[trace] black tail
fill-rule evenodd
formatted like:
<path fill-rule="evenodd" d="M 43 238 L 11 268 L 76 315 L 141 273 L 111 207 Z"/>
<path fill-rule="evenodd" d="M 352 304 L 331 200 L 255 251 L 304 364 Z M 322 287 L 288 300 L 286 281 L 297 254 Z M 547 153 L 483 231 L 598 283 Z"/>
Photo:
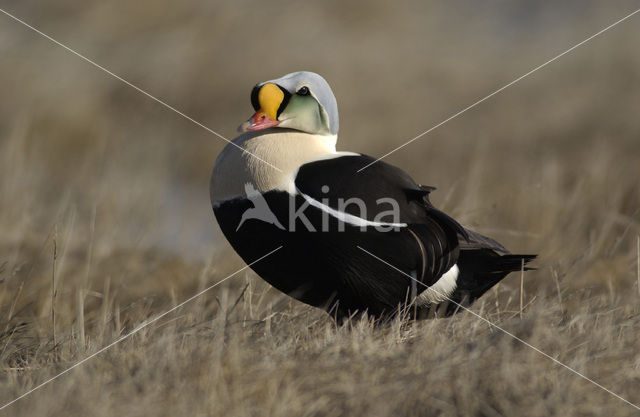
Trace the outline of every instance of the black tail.
<path fill-rule="evenodd" d="M 536 269 L 534 268 L 525 266 L 530 262 L 538 256 L 529 254 L 528 255 L 516 254 L 508 254 L 506 255 L 500 255 L 487 265 L 494 272 L 507 272 L 520 271 L 521 269 L 528 270 Z"/>
<path fill-rule="evenodd" d="M 457 281 L 457 288 L 449 298 L 455 303 L 449 302 L 445 307 L 445 315 L 451 315 L 460 309 L 456 303 L 466 306 L 472 303 L 511 272 L 520 271 L 524 265 L 535 259 L 537 255 L 521 255 L 509 254 L 501 255 L 490 249 L 460 250 L 458 265 L 460 272 Z M 524 266 L 525 270 L 536 269 Z"/>

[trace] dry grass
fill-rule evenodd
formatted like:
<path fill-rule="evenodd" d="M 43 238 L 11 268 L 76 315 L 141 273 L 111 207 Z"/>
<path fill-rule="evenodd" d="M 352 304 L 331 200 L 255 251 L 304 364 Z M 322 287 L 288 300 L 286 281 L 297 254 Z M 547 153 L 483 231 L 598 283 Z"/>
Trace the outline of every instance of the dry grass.
<path fill-rule="evenodd" d="M 222 240 L 209 208 L 207 186 L 209 171 L 223 142 L 0 15 L 0 92 L 0 313 L 0 405 L 7 402 L 244 265 Z M 439 187 L 433 202 L 465 223 L 500 240 L 514 251 L 539 252 L 538 270 L 525 275 L 521 314 L 519 274 L 513 274 L 474 306 L 475 311 L 631 401 L 640 404 L 640 301 L 638 267 L 640 132 L 640 55 L 634 42 L 640 35 L 636 18 L 582 48 L 389 158 L 422 182 Z M 89 4 L 70 0 L 45 5 L 28 1 L 1 5 L 228 137 L 249 113 L 248 92 L 254 82 L 304 68 L 323 73 L 333 86 L 341 108 L 341 148 L 380 155 L 638 7 L 636 2 L 573 2 L 535 6 L 526 2 L 493 2 L 480 9 L 473 3 L 390 6 L 380 0 L 364 8 L 335 2 L 255 4 L 192 2 L 159 5 L 150 1 Z M 324 314 L 278 294 L 250 272 L 244 272 L 4 410 L 0 415 L 356 415 L 533 416 L 633 415 L 638 411 L 465 312 L 450 319 L 407 324 L 397 321 L 377 329 L 365 320 L 337 329 Z"/>

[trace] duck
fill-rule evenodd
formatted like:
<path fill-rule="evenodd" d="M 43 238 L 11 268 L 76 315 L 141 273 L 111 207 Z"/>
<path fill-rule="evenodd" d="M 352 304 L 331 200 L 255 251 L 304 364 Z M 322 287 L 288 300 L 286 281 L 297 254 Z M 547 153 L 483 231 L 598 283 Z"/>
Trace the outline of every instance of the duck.
<path fill-rule="evenodd" d="M 300 71 L 254 85 L 250 95 L 254 114 L 238 128 L 240 134 L 226 145 L 215 161 L 210 182 L 210 197 L 214 215 L 223 234 L 233 249 L 255 273 L 276 289 L 301 302 L 324 310 L 339 323 L 363 315 L 379 320 L 392 318 L 403 312 L 414 318 L 445 317 L 467 308 L 511 272 L 532 269 L 527 265 L 537 255 L 513 254 L 495 240 L 468 229 L 432 204 L 429 197 L 436 188 L 418 184 L 401 168 L 361 153 L 336 150 L 339 122 L 337 100 L 327 81 L 315 72 Z"/>

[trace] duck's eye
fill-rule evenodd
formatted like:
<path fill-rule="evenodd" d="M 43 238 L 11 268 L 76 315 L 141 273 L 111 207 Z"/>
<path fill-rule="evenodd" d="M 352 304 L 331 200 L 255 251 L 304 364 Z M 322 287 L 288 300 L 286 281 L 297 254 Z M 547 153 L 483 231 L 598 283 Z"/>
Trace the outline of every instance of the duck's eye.
<path fill-rule="evenodd" d="M 310 93 L 309 88 L 305 86 L 304 86 L 297 90 L 296 94 L 303 96 L 309 95 Z"/>

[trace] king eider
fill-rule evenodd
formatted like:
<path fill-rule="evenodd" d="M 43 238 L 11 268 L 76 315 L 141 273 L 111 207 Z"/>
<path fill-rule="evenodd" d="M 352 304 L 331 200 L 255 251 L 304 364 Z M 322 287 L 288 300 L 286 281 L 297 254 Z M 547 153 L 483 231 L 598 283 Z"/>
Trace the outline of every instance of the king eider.
<path fill-rule="evenodd" d="M 335 151 L 339 123 L 337 104 L 330 86 L 320 75 L 310 72 L 297 72 L 256 85 L 251 92 L 251 101 L 256 113 L 238 128 L 242 133 L 223 149 L 216 161 L 211 178 L 210 195 L 214 213 L 222 231 L 236 252 L 248 265 L 280 247 L 269 256 L 251 265 L 252 269 L 269 284 L 300 301 L 325 310 L 340 322 L 346 318 L 366 312 L 376 318 L 391 317 L 399 311 L 414 311 L 417 317 L 454 314 L 460 305 L 469 305 L 512 271 L 519 270 L 536 255 L 513 255 L 495 241 L 465 228 L 430 203 L 429 194 L 435 188 L 419 185 L 398 167 L 379 161 L 358 172 L 362 168 L 374 162 L 374 158 L 358 153 Z"/>

